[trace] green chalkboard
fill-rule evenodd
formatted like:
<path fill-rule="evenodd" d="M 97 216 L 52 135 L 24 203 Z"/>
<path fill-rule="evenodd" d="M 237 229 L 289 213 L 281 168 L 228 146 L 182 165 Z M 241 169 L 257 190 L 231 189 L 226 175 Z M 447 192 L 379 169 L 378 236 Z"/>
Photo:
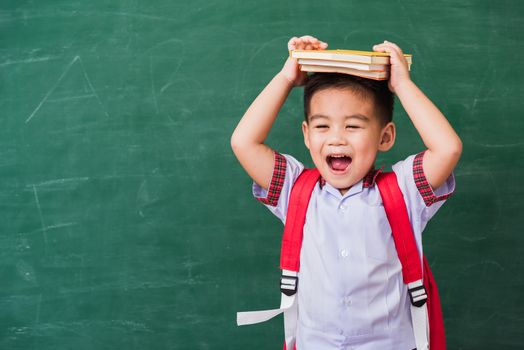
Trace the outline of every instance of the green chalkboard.
<path fill-rule="evenodd" d="M 0 8 L 0 349 L 279 349 L 283 334 L 281 318 L 262 325 L 238 328 L 235 323 L 236 311 L 270 308 L 278 305 L 278 257 L 282 224 L 250 196 L 250 181 L 229 149 L 231 131 L 253 99 L 280 68 L 287 55 L 286 42 L 292 35 L 313 34 L 330 43 L 330 48 L 370 49 L 373 44 L 388 39 L 414 55 L 412 78 L 445 113 L 464 141 L 464 155 L 456 170 L 457 191 L 425 231 L 425 247 L 440 287 L 450 349 L 521 349 L 524 345 L 524 309 L 521 298 L 524 281 L 524 239 L 522 235 L 524 122 L 522 115 L 524 4 L 517 0 L 414 1 L 212 1 L 122 0 L 118 1 L 2 0 Z M 295 90 L 286 103 L 267 143 L 311 165 L 301 137 L 301 89 Z M 399 131 L 396 147 L 380 158 L 379 164 L 390 164 L 423 149 L 423 145 L 403 110 L 397 107 L 394 117 Z"/>

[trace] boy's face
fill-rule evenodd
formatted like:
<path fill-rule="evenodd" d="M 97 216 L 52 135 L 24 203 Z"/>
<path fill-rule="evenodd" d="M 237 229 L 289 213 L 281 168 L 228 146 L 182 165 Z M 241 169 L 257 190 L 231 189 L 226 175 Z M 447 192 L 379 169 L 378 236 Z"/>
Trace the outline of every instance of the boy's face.
<path fill-rule="evenodd" d="M 366 175 L 374 163 L 378 151 L 387 151 L 393 146 L 395 135 L 395 128 L 393 123 L 389 123 L 382 129 L 378 118 L 376 117 L 372 99 L 363 99 L 347 89 L 340 89 L 330 88 L 315 92 L 310 101 L 310 114 L 308 118 L 309 123 L 303 122 L 302 127 L 306 146 L 310 151 L 313 162 L 324 179 L 343 194 Z"/>

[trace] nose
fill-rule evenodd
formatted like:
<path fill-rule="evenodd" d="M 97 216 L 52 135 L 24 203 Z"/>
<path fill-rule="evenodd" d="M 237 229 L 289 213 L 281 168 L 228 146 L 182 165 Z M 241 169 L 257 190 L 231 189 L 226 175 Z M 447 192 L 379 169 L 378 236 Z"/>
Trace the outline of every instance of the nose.
<path fill-rule="evenodd" d="M 346 140 L 344 136 L 344 131 L 346 131 L 342 128 L 338 128 L 334 127 L 330 129 L 329 137 L 328 141 L 329 145 L 333 145 L 335 146 L 340 145 L 344 145 L 346 144 Z"/>

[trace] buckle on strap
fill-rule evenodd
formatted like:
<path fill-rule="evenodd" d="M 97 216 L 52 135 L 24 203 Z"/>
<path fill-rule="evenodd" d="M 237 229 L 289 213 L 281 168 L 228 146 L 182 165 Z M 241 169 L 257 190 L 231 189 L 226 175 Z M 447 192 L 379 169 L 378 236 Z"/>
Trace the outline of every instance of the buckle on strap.
<path fill-rule="evenodd" d="M 421 307 L 425 304 L 426 304 L 428 298 L 427 293 L 425 286 L 422 283 L 418 284 L 417 282 L 417 285 L 407 289 L 411 300 L 412 305 L 417 307 Z"/>
<path fill-rule="evenodd" d="M 298 277 L 296 272 L 286 271 L 288 270 L 283 270 L 281 277 L 280 284 L 280 289 L 282 293 L 288 296 L 292 296 L 292 295 L 296 294 L 298 286 Z"/>

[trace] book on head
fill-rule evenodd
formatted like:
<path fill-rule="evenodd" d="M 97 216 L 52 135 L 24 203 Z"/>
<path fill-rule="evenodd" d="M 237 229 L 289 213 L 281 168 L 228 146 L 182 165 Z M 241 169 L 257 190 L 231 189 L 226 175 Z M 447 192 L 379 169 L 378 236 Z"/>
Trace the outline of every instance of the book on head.
<path fill-rule="evenodd" d="M 335 50 L 292 50 L 290 54 L 292 58 L 301 59 L 319 59 L 333 61 L 341 61 L 371 64 L 390 64 L 389 53 L 369 51 L 347 50 L 342 50 L 339 49 Z M 408 64 L 412 64 L 412 54 L 403 54 Z"/>
<path fill-rule="evenodd" d="M 386 80 L 389 78 L 390 66 L 390 57 L 388 53 L 367 51 L 345 50 L 293 50 L 289 53 L 291 57 L 297 59 L 302 71 L 311 72 L 333 72 L 353 75 L 376 80 Z M 409 71 L 412 63 L 412 55 L 404 53 L 408 66 Z"/>

